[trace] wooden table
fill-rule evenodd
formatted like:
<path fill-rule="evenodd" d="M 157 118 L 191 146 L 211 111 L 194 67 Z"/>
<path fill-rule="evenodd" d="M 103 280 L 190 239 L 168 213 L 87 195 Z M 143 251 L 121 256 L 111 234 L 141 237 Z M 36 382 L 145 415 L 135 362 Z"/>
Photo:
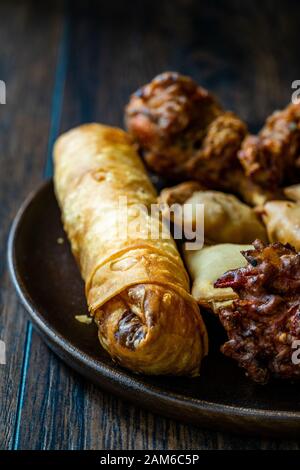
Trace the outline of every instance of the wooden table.
<path fill-rule="evenodd" d="M 237 436 L 196 428 L 153 415 L 103 392 L 77 375 L 53 355 L 33 330 L 19 304 L 7 271 L 5 259 L 8 230 L 17 208 L 25 197 L 42 179 L 51 175 L 51 161 L 52 145 L 58 133 L 85 121 L 99 121 L 114 125 L 122 125 L 124 106 L 131 92 L 161 71 L 176 70 L 189 74 L 218 95 L 225 106 L 235 111 L 248 122 L 251 129 L 256 130 L 273 110 L 286 104 L 291 98 L 291 81 L 300 79 L 299 60 L 299 33 L 300 3 L 295 1 L 197 1 L 133 0 L 120 2 L 111 0 L 104 2 L 48 2 L 0 2 L 0 79 L 7 83 L 7 105 L 0 105 L 0 242 L 1 256 L 0 339 L 5 341 L 7 349 L 7 365 L 0 365 L 0 448 L 5 449 L 252 449 L 300 448 L 295 435 L 295 441 L 283 442 Z"/>

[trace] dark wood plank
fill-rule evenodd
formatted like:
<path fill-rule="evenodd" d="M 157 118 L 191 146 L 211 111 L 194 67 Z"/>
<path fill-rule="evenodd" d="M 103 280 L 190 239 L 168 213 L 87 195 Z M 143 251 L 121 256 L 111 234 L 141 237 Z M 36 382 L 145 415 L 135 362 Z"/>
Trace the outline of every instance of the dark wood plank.
<path fill-rule="evenodd" d="M 59 18 L 49 11 L 47 17 L 33 1 L 17 5 L 10 2 L 1 2 L 0 11 L 0 33 L 1 55 L 0 78 L 6 82 L 7 94 L 6 105 L 0 105 L 1 120 L 0 125 L 0 216 L 1 220 L 0 229 L 0 284 L 1 288 L 0 307 L 0 339 L 6 342 L 6 365 L 0 365 L 0 449 L 12 448 L 16 426 L 19 415 L 19 405 L 23 370 L 27 323 L 23 308 L 18 304 L 15 292 L 9 280 L 5 260 L 6 243 L 8 228 L 18 207 L 29 191 L 36 187 L 43 174 L 44 158 L 47 151 L 47 137 L 48 133 L 52 86 L 60 24 Z"/>
<path fill-rule="evenodd" d="M 219 95 L 225 104 L 247 118 L 252 128 L 256 128 L 272 110 L 288 101 L 290 93 L 290 81 L 297 78 L 296 41 L 298 26 L 294 19 L 296 3 L 291 1 L 281 9 L 278 2 L 206 2 L 178 1 L 104 2 L 100 6 L 93 2 L 71 5 L 69 62 L 61 131 L 82 122 L 94 120 L 122 126 L 124 105 L 130 92 L 163 70 L 174 69 L 190 74 Z M 31 350 L 20 430 L 20 449 L 71 449 L 75 448 L 96 449 L 141 449 L 286 448 L 300 448 L 296 441 L 283 442 L 239 437 L 206 431 L 153 415 L 102 392 L 76 375 L 54 357 L 34 333 Z M 278 61 L 280 50 L 284 57 Z M 262 41 L 257 41 L 257 35 L 262 36 Z"/>

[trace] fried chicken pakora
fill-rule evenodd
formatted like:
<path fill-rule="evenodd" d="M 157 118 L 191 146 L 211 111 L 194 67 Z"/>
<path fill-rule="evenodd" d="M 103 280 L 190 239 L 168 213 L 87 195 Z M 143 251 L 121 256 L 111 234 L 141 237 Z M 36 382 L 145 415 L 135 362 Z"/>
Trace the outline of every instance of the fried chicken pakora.
<path fill-rule="evenodd" d="M 213 95 L 198 85 L 192 79 L 173 72 L 166 72 L 156 77 L 148 84 L 144 86 L 132 95 L 126 110 L 126 125 L 136 142 L 149 168 L 162 175 L 176 179 L 192 178 L 208 186 L 216 185 L 222 188 L 223 174 L 225 170 L 231 168 L 236 160 L 236 155 L 247 132 L 246 125 L 233 113 L 224 111 Z"/>
<path fill-rule="evenodd" d="M 285 180 L 291 180 L 293 177 L 293 172 L 299 167 L 300 147 L 300 104 L 290 104 L 284 110 L 274 112 L 267 120 L 265 125 L 257 136 L 251 135 L 246 137 L 238 153 L 238 157 L 244 169 L 246 175 L 253 181 L 265 188 L 273 189 L 282 185 Z"/>
<path fill-rule="evenodd" d="M 300 341 L 300 254 L 288 244 L 275 243 L 267 245 L 257 239 L 253 244 L 255 249 L 241 252 L 249 264 L 245 267 L 226 272 L 213 285 L 218 288 L 231 288 L 237 293 L 239 298 L 233 301 L 230 306 L 220 310 L 219 317 L 228 335 L 229 341 L 222 346 L 222 352 L 237 361 L 240 367 L 244 368 L 248 376 L 258 383 L 266 383 L 271 377 L 294 380 L 300 378 L 300 365 L 293 360 L 296 341 Z"/>
<path fill-rule="evenodd" d="M 257 136 L 248 133 L 246 124 L 234 113 L 224 110 L 214 96 L 190 78 L 174 72 L 166 72 L 156 77 L 132 95 L 129 103 L 126 108 L 126 124 L 147 164 L 150 169 L 165 177 L 179 181 L 193 179 L 210 188 L 226 190 L 240 194 L 245 201 L 253 205 L 260 204 L 272 198 L 273 194 L 278 192 L 280 186 L 291 183 L 300 166 L 300 104 L 290 104 L 284 110 L 276 112 L 268 118 L 264 126 Z"/>

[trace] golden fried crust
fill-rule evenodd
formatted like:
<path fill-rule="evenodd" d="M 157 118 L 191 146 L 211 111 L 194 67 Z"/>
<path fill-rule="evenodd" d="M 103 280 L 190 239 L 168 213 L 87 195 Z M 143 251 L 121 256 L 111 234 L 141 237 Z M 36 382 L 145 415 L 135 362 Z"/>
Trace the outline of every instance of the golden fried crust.
<path fill-rule="evenodd" d="M 286 179 L 293 178 L 295 170 L 298 164 L 300 149 L 300 104 L 291 104 L 283 110 L 273 113 L 267 120 L 265 125 L 257 136 L 250 135 L 245 139 L 239 152 L 238 157 L 247 175 L 255 182 L 263 187 L 273 189 L 283 184 Z"/>
<path fill-rule="evenodd" d="M 231 167 L 236 158 L 236 154 L 247 131 L 245 124 L 231 112 L 224 112 L 214 97 L 204 89 L 199 86 L 191 79 L 173 72 L 167 72 L 159 76 L 136 92 L 131 98 L 126 110 L 126 123 L 129 131 L 135 140 L 148 166 L 154 171 L 167 177 L 172 177 L 180 179 L 192 178 L 206 185 L 221 187 L 223 182 L 222 174 L 226 168 Z"/>
<path fill-rule="evenodd" d="M 231 112 L 225 112 L 210 93 L 197 85 L 192 79 L 173 72 L 167 72 L 159 76 L 136 92 L 131 98 L 126 110 L 126 121 L 128 129 L 135 141 L 149 168 L 165 177 L 177 180 L 193 179 L 213 189 L 223 189 L 239 193 L 246 201 L 254 205 L 260 204 L 272 197 L 282 185 L 296 182 L 300 167 L 300 104 L 291 104 L 281 111 L 276 112 L 268 118 L 265 125 L 258 135 L 250 135 L 244 122 Z M 237 178 L 230 175 L 237 172 L 243 175 L 241 183 L 236 186 Z"/>
<path fill-rule="evenodd" d="M 286 198 L 299 203 L 300 201 L 300 184 L 294 184 L 294 185 L 286 187 L 283 190 L 283 192 L 286 197 Z"/>
<path fill-rule="evenodd" d="M 197 217 L 204 208 L 204 237 L 206 243 L 231 243 L 246 244 L 251 243 L 254 239 L 259 238 L 265 241 L 267 240 L 266 230 L 253 209 L 239 200 L 236 196 L 219 191 L 204 189 L 198 182 L 186 182 L 173 187 L 164 189 L 160 194 L 159 201 L 170 207 L 174 204 L 184 206 L 185 204 L 190 206 L 191 210 L 190 215 L 186 214 L 184 221 L 180 218 L 176 221 L 172 211 L 164 211 L 165 217 L 171 218 L 174 223 L 184 224 L 196 231 Z M 198 221 L 202 219 L 198 216 Z"/>
<path fill-rule="evenodd" d="M 285 196 L 280 188 L 275 188 L 271 189 L 265 188 L 254 182 L 248 177 L 245 174 L 241 168 L 230 171 L 228 171 L 224 179 L 225 187 L 228 191 L 232 190 L 237 194 L 249 205 L 259 209 L 268 201 L 276 199 L 285 199 Z"/>
<path fill-rule="evenodd" d="M 238 298 L 237 294 L 230 288 L 226 289 L 215 288 L 214 285 L 218 278 L 223 275 L 226 271 L 247 265 L 241 253 L 244 250 L 251 249 L 252 245 L 226 243 L 224 244 L 217 244 L 210 246 L 204 246 L 201 250 L 191 251 L 184 250 L 184 255 L 187 267 L 190 273 L 193 282 L 192 289 L 192 294 L 198 304 L 213 311 L 214 313 L 218 313 L 218 310 L 226 305 L 230 305 L 234 299 Z"/>
<path fill-rule="evenodd" d="M 269 240 L 271 242 L 280 242 L 284 244 L 288 243 L 298 251 L 300 250 L 300 204 L 290 201 L 278 201 L 274 200 L 266 203 L 262 211 L 263 219 L 267 229 Z"/>
<path fill-rule="evenodd" d="M 163 374 L 194 375 L 198 373 L 202 357 L 207 353 L 207 339 L 205 327 L 196 304 L 189 292 L 189 280 L 174 241 L 160 221 L 159 237 L 152 237 L 150 229 L 153 223 L 151 211 L 129 210 L 142 203 L 148 210 L 156 201 L 156 194 L 140 159 L 131 144 L 131 139 L 124 131 L 97 124 L 89 124 L 73 129 L 59 138 L 54 149 L 55 172 L 54 177 L 56 195 L 61 208 L 64 227 L 70 241 L 73 253 L 78 262 L 85 285 L 87 301 L 90 312 L 99 326 L 99 337 L 102 344 L 117 362 L 135 372 L 150 374 Z M 123 209 L 118 204 L 119 198 L 126 198 L 128 205 L 127 224 L 120 227 L 118 220 Z"/>
<path fill-rule="evenodd" d="M 126 109 L 126 122 L 131 133 L 138 138 L 142 145 L 149 146 L 156 145 L 160 146 L 164 143 L 168 145 L 173 138 L 188 130 L 197 132 L 194 137 L 200 136 L 202 130 L 206 128 L 208 124 L 221 113 L 221 109 L 215 98 L 203 88 L 199 86 L 190 78 L 174 72 L 166 72 L 156 77 L 148 84 L 138 90 L 132 95 L 129 103 Z"/>
<path fill-rule="evenodd" d="M 158 199 L 159 202 L 170 206 L 173 204 L 183 204 L 197 191 L 201 191 L 207 189 L 199 183 L 195 181 L 188 181 L 179 184 L 175 186 L 168 188 L 164 188 L 161 192 Z"/>
<path fill-rule="evenodd" d="M 209 187 L 215 187 L 219 189 L 226 188 L 228 184 L 226 177 L 226 173 L 234 168 L 237 164 L 236 155 L 247 132 L 246 126 L 233 112 L 224 112 L 213 121 L 207 128 L 205 136 L 199 149 L 186 164 L 187 172 L 193 178 Z"/>
<path fill-rule="evenodd" d="M 141 284 L 127 289 L 123 292 L 109 301 L 100 309 L 96 311 L 95 318 L 99 328 L 99 338 L 101 343 L 110 353 L 113 359 L 138 373 L 156 374 L 193 375 L 199 375 L 199 358 L 203 353 L 203 349 L 207 347 L 207 339 L 205 331 L 199 324 L 199 310 L 185 299 L 172 290 L 158 285 Z"/>
<path fill-rule="evenodd" d="M 194 153 L 199 147 L 204 137 L 207 127 L 222 111 L 215 98 L 204 89 L 200 87 L 191 79 L 173 72 L 167 72 L 158 76 L 146 85 L 133 94 L 126 109 L 126 123 L 129 131 L 133 136 L 144 156 L 149 167 L 159 173 L 163 174 L 167 172 L 169 176 L 180 174 L 185 171 L 186 161 L 193 157 Z"/>

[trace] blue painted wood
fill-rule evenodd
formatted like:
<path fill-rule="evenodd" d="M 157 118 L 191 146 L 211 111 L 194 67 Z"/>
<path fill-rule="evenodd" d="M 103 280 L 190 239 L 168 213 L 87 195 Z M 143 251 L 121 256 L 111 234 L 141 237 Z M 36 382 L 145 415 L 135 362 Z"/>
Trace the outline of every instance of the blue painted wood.
<path fill-rule="evenodd" d="M 20 426 L 24 401 L 25 390 L 29 361 L 31 345 L 32 333 L 32 324 L 28 320 L 27 325 L 25 339 L 25 343 L 23 359 L 22 370 L 20 378 L 19 391 L 18 401 L 17 405 L 16 414 L 16 418 L 13 437 L 12 446 L 12 450 L 18 450 L 19 445 L 20 433 Z"/>

